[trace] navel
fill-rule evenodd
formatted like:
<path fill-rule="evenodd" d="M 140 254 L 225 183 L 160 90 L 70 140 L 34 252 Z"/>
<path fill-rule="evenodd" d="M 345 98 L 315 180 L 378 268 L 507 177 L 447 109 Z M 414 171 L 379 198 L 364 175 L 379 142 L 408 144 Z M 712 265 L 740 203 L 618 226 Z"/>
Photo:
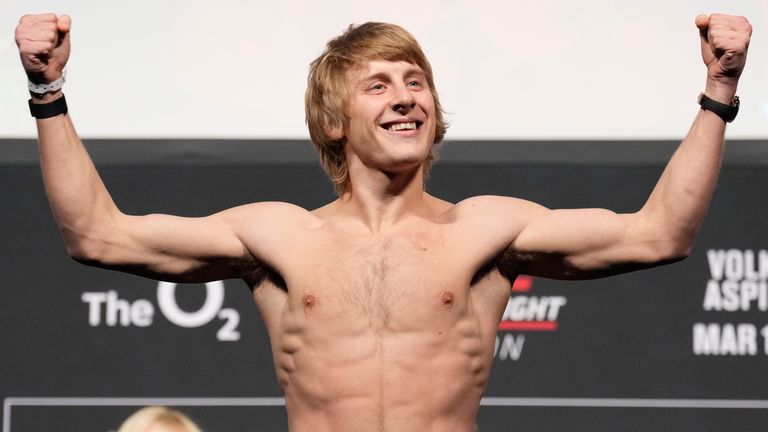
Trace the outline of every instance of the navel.
<path fill-rule="evenodd" d="M 454 295 L 451 291 L 447 291 L 442 294 L 442 305 L 448 308 L 452 307 L 452 306 L 454 302 Z"/>

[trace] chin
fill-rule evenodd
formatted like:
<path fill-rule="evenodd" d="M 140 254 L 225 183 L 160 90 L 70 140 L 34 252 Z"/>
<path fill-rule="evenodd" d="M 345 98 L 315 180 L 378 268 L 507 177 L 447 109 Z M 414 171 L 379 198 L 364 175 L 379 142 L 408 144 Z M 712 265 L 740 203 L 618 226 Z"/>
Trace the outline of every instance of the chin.
<path fill-rule="evenodd" d="M 418 154 L 420 155 L 413 155 L 413 157 L 404 156 L 400 157 L 396 157 L 390 160 L 385 170 L 391 172 L 403 172 L 415 170 L 421 167 L 425 163 L 426 159 L 425 155 Z"/>

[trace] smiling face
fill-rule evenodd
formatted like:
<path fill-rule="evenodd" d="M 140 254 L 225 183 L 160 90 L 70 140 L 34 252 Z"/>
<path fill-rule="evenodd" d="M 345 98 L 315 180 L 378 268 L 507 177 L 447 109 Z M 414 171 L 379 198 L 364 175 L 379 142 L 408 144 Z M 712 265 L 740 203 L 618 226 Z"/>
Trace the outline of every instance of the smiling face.
<path fill-rule="evenodd" d="M 416 123 L 419 138 L 423 136 L 424 130 L 430 130 L 433 136 L 431 151 L 424 162 L 424 172 L 428 171 L 444 138 L 448 124 L 444 119 L 438 94 L 436 90 L 431 66 L 417 41 L 403 28 L 393 24 L 369 22 L 356 26 L 352 25 L 342 34 L 328 42 L 325 49 L 310 65 L 305 101 L 306 120 L 311 140 L 318 152 L 321 164 L 333 183 L 337 193 L 341 195 L 350 184 L 350 173 L 347 158 L 349 153 L 356 155 L 355 150 L 370 163 L 375 162 L 376 148 L 388 148 L 378 145 L 386 142 L 376 129 L 366 129 L 370 125 L 357 116 L 368 115 L 373 103 L 382 104 L 386 97 L 390 97 L 394 84 L 404 84 L 408 82 L 403 71 L 387 67 L 378 68 L 385 65 L 406 65 L 419 70 L 419 85 L 431 93 L 431 104 L 415 96 L 417 103 L 411 108 L 388 109 L 405 118 L 420 110 L 426 119 L 426 125 Z M 377 74 L 384 78 L 382 86 L 371 89 L 359 87 L 360 81 Z M 382 118 L 382 122 L 392 122 L 397 120 L 390 117 L 391 113 Z M 412 83 L 408 88 L 415 95 L 418 83 Z M 372 147 L 367 150 L 361 147 L 361 143 L 369 143 Z M 395 129 L 410 129 L 409 125 L 397 125 Z M 406 134 L 402 133 L 389 138 L 406 138 Z M 357 147 L 348 150 L 348 139 Z M 350 124 L 351 116 L 360 123 Z M 380 106 L 377 117 L 382 117 Z M 427 98 L 423 91 L 419 95 Z M 431 105 L 431 115 L 427 105 Z"/>
<path fill-rule="evenodd" d="M 348 120 L 345 130 L 347 161 L 359 160 L 366 168 L 389 172 L 396 172 L 418 168 L 428 157 L 435 139 L 435 102 L 423 70 L 416 65 L 403 61 L 370 60 L 347 72 L 348 92 L 347 108 Z"/>

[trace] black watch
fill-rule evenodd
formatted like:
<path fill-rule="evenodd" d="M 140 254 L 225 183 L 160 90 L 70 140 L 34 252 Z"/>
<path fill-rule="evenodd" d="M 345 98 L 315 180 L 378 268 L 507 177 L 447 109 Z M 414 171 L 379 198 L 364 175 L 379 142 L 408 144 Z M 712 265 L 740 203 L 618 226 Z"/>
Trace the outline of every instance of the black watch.
<path fill-rule="evenodd" d="M 701 92 L 698 98 L 698 102 L 702 109 L 710 111 L 716 114 L 726 122 L 732 122 L 738 114 L 740 104 L 740 100 L 738 96 L 733 97 L 730 105 L 724 104 L 716 101 L 708 97 Z"/>

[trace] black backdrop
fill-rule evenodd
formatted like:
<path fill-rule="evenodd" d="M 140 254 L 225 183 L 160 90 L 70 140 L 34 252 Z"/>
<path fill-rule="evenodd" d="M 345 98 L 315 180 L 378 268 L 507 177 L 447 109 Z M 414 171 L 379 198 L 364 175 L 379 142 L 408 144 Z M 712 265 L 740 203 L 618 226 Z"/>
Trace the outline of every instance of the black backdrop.
<path fill-rule="evenodd" d="M 478 420 L 480 431 L 709 430 L 763 431 L 768 423 L 768 228 L 768 141 L 730 141 L 716 196 L 691 256 L 682 263 L 600 280 L 575 282 L 520 278 L 498 334 L 496 359 Z M 265 331 L 245 285 L 235 280 L 207 286 L 159 287 L 156 281 L 79 265 L 67 257 L 45 199 L 33 140 L 4 140 L 0 142 L 0 240 L 0 398 L 4 399 L 2 432 L 27 432 L 49 430 L 107 432 L 142 404 L 172 404 L 190 414 L 207 432 L 280 431 L 288 430 Z M 93 140 L 86 142 L 108 187 L 121 209 L 129 213 L 170 213 L 195 217 L 252 201 L 281 200 L 314 209 L 335 197 L 319 166 L 308 142 L 291 141 L 143 140 Z M 454 142 L 446 145 L 427 185 L 431 193 L 453 202 L 477 194 L 514 195 L 554 208 L 603 207 L 622 212 L 636 211 L 646 199 L 676 143 L 669 142 Z"/>

